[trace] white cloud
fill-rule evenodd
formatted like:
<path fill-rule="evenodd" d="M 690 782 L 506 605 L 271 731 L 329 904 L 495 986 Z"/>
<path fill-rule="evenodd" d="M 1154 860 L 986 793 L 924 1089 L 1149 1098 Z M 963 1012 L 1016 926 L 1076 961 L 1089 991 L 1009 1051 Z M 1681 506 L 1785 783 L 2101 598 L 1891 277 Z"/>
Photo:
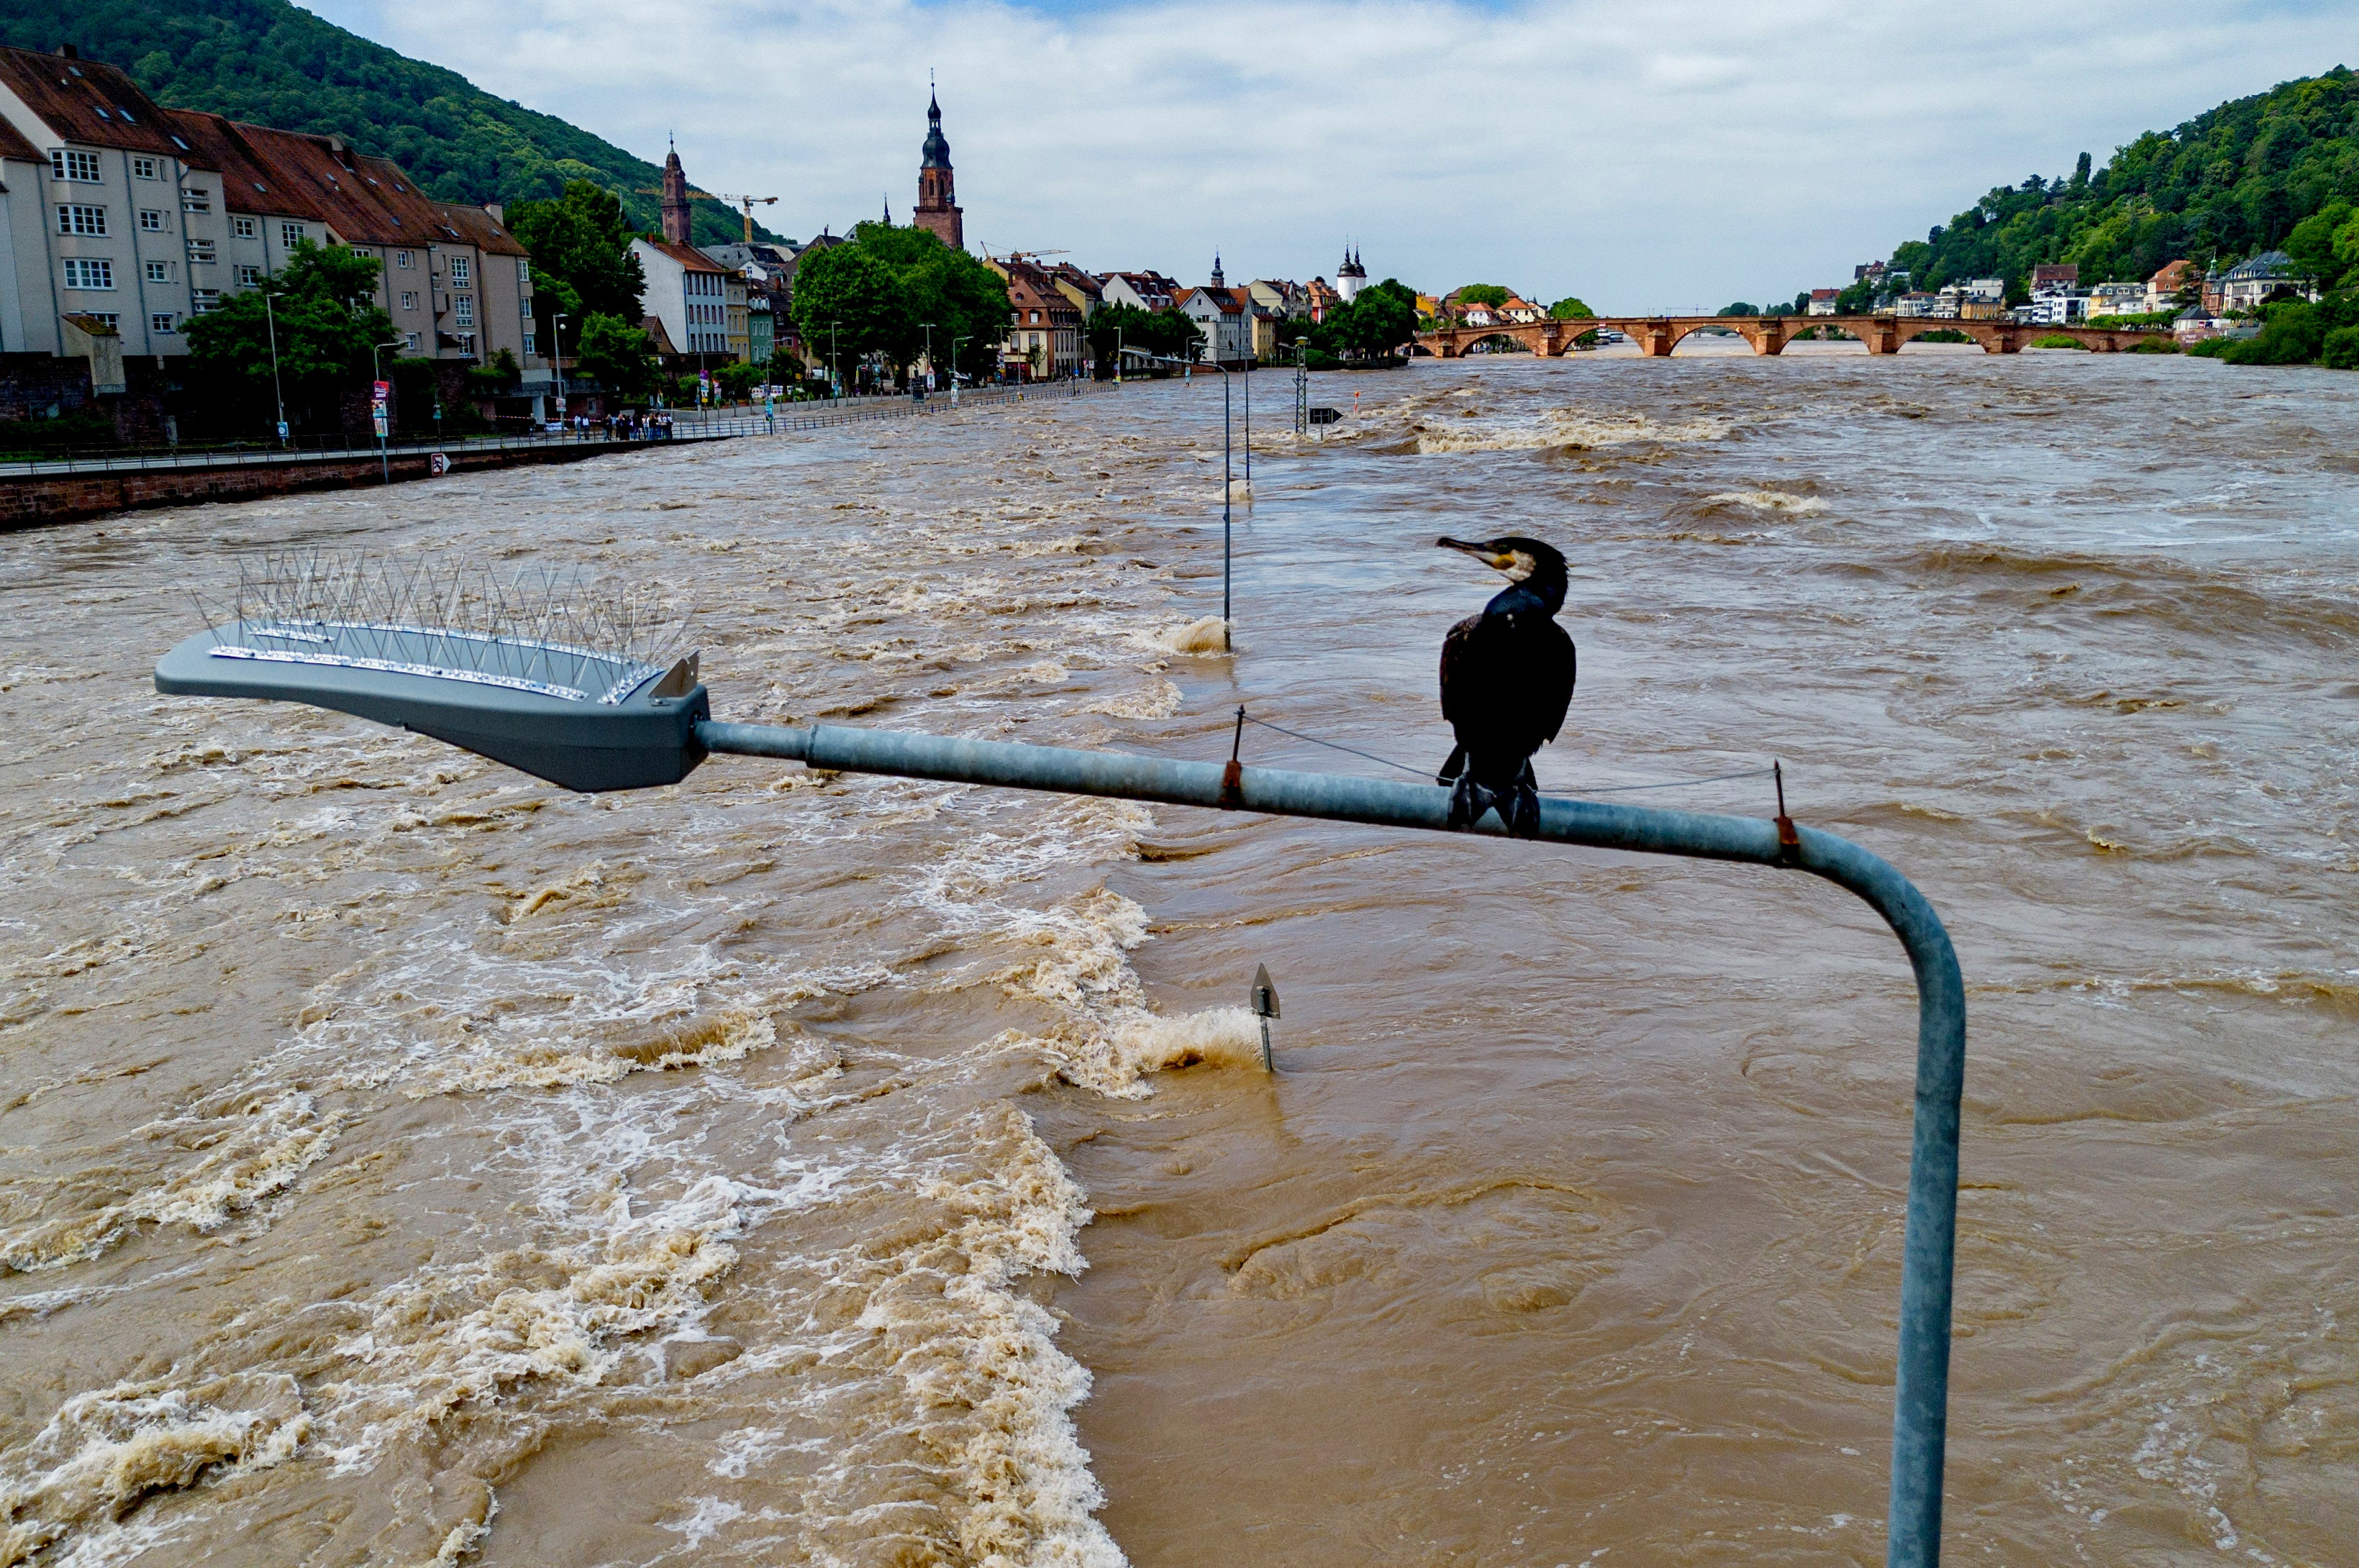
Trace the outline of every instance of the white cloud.
<path fill-rule="evenodd" d="M 795 237 L 912 204 L 929 68 L 937 70 L 970 244 L 1069 251 L 1082 265 L 1150 266 L 1200 281 L 1218 248 L 1232 276 L 1332 275 L 1346 235 L 1359 243 L 1372 272 L 1438 289 L 1477 279 L 1507 282 L 1544 300 L 1576 292 L 1602 309 L 1707 308 L 1835 281 L 2000 183 L 2048 173 L 2234 97 L 2336 65 L 2352 35 L 2332 6 L 2005 0 L 1949 11 L 1825 0 L 1571 0 L 1496 8 L 1420 0 L 1155 0 L 1053 12 L 980 0 L 315 0 L 326 17 L 657 159 L 673 131 L 692 179 L 708 190 L 780 196 L 763 221 Z"/>

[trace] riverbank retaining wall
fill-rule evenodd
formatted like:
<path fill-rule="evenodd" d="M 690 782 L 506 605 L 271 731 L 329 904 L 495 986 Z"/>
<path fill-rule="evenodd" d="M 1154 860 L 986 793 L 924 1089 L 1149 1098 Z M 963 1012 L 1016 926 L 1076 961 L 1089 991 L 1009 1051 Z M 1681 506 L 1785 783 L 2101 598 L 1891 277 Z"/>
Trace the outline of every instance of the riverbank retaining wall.
<path fill-rule="evenodd" d="M 375 454 L 329 459 L 258 457 L 253 463 L 0 476 L 0 532 L 111 515 L 131 511 L 217 502 L 238 502 L 306 492 L 371 486 L 386 482 L 403 482 L 433 477 L 429 452 L 411 450 L 390 455 L 383 470 Z M 507 449 L 469 449 L 459 446 L 447 450 L 450 473 L 519 466 L 578 461 L 614 450 L 645 449 L 616 443 L 589 441 Z"/>

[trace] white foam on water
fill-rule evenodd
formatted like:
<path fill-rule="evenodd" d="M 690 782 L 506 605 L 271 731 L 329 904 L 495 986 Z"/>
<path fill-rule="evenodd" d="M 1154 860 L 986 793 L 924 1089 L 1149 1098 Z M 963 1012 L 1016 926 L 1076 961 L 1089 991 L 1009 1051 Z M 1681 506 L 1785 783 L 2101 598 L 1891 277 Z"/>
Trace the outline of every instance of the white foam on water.
<path fill-rule="evenodd" d="M 1728 504 L 1757 511 L 1780 513 L 1799 516 L 1815 515 L 1830 511 L 1830 503 L 1820 498 L 1768 490 L 1745 490 L 1711 494 L 1703 498 L 1703 505 Z"/>

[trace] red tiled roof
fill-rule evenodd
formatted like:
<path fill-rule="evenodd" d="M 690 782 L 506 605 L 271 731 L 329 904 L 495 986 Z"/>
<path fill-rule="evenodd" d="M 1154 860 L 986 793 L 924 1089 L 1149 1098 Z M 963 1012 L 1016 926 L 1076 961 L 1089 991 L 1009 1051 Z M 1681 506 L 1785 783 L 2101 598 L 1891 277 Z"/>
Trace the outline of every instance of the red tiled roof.
<path fill-rule="evenodd" d="M 358 155 L 339 138 L 277 130 L 190 111 L 168 111 L 168 122 L 190 145 L 190 160 L 222 173 L 223 207 L 230 211 L 307 219 L 328 226 L 349 243 L 422 247 L 439 243 L 472 244 L 489 254 L 525 255 L 525 251 L 489 213 L 473 207 L 437 202 L 420 194 L 408 175 L 389 160 Z"/>
<path fill-rule="evenodd" d="M 73 143 L 178 156 L 181 150 L 173 143 L 162 112 L 124 71 L 99 62 L 17 49 L 0 49 L 0 85 L 8 88 L 45 124 Z"/>
<path fill-rule="evenodd" d="M 29 162 L 46 161 L 26 138 L 4 119 L 0 119 L 0 157 Z"/>
<path fill-rule="evenodd" d="M 691 246 L 669 241 L 645 240 L 649 246 L 678 262 L 688 270 L 726 275 L 729 270 Z"/>

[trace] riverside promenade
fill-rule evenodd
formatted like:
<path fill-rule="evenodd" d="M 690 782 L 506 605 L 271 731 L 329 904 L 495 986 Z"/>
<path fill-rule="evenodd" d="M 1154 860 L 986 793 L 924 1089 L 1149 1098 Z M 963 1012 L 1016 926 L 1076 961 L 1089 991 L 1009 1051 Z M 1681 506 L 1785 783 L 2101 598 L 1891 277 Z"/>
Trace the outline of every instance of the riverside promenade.
<path fill-rule="evenodd" d="M 0 532 L 97 518 L 138 510 L 419 481 L 466 471 L 584 460 L 602 456 L 713 440 L 779 436 L 864 422 L 936 416 L 973 407 L 1083 395 L 1116 384 L 1067 382 L 962 391 L 955 408 L 946 393 L 919 401 L 895 396 L 783 406 L 775 415 L 723 413 L 679 416 L 667 440 L 614 439 L 603 429 L 393 443 L 381 449 L 374 442 L 276 449 L 256 447 L 103 449 L 0 463 Z"/>

